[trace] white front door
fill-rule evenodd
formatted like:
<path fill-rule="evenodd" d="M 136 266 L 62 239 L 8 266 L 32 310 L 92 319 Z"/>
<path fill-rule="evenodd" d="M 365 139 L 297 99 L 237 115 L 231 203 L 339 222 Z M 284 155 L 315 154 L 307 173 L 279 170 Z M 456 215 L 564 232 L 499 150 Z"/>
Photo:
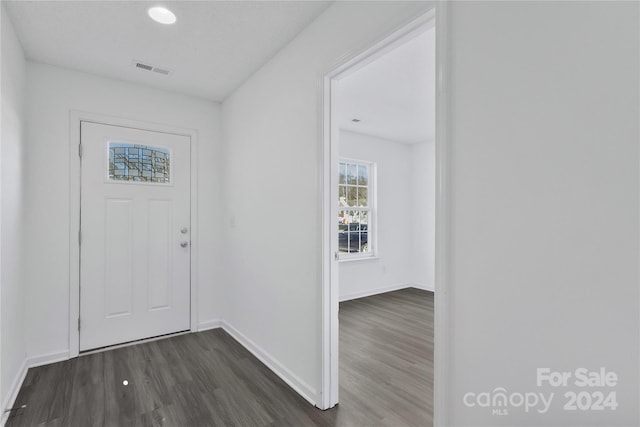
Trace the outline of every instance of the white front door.
<path fill-rule="evenodd" d="M 80 334 L 80 347 L 81 351 L 190 329 L 190 138 L 186 136 L 87 122 L 81 122 L 81 154 Z"/>

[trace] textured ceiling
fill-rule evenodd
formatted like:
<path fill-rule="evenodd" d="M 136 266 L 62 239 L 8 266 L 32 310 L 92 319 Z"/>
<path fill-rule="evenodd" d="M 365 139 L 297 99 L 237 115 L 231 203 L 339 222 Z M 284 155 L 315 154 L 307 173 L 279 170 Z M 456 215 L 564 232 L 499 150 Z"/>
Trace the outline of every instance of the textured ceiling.
<path fill-rule="evenodd" d="M 343 129 L 405 143 L 416 143 L 433 140 L 435 136 L 435 28 L 433 28 L 400 46 L 361 69 L 340 81 L 339 126 Z M 358 124 L 351 121 L 355 118 L 361 120 Z"/>
<path fill-rule="evenodd" d="M 218 101 L 222 101 L 329 6 L 332 2 L 302 1 L 185 1 L 160 2 L 177 14 L 177 23 L 170 26 L 159 25 L 148 18 L 146 10 L 158 2 L 134 1 L 12 1 L 3 0 L 27 56 L 31 60 Z M 172 71 L 169 76 L 138 69 L 133 66 L 134 60 Z"/>

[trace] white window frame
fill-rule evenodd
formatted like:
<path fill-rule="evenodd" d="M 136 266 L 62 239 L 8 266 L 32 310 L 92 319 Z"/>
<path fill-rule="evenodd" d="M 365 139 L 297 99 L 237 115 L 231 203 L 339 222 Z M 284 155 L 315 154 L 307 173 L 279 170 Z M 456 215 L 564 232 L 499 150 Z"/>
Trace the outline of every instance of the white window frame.
<path fill-rule="evenodd" d="M 367 193 L 368 205 L 366 208 L 358 207 L 347 207 L 338 205 L 337 215 L 341 211 L 368 211 L 367 240 L 369 251 L 364 253 L 360 252 L 352 253 L 342 253 L 338 251 L 338 261 L 350 261 L 377 258 L 378 249 L 377 240 L 377 163 L 361 159 L 343 158 L 339 158 L 338 166 L 343 163 L 351 164 L 355 164 L 359 166 L 366 166 L 368 170 L 368 178 Z M 338 180 L 338 190 L 340 185 Z"/>

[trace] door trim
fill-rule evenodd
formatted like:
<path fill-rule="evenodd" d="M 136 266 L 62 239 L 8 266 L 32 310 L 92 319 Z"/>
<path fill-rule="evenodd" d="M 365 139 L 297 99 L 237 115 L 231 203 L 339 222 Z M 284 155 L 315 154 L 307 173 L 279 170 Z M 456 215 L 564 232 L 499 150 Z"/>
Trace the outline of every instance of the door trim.
<path fill-rule="evenodd" d="M 453 190 L 451 182 L 451 151 L 450 135 L 451 129 L 450 94 L 452 67 L 451 63 L 450 22 L 449 17 L 450 3 L 439 0 L 436 4 L 436 131 L 435 153 L 436 161 L 435 263 L 434 339 L 434 406 L 433 426 L 444 426 L 449 424 L 448 404 L 450 399 L 449 379 L 450 375 L 450 363 L 453 353 L 450 342 L 451 330 L 450 314 L 452 309 L 449 295 L 451 272 L 450 268 L 452 237 L 451 225 L 452 207 L 451 197 Z"/>
<path fill-rule="evenodd" d="M 334 120 L 339 80 L 360 69 L 412 37 L 436 24 L 436 191 L 435 308 L 434 328 L 435 336 L 434 361 L 434 426 L 445 425 L 448 418 L 447 409 L 448 391 L 447 384 L 451 352 L 449 344 L 449 300 L 448 296 L 450 228 L 449 216 L 451 212 L 450 203 L 450 146 L 447 139 L 449 126 L 448 99 L 449 76 L 450 71 L 447 34 L 449 26 L 447 18 L 449 5 L 444 2 L 436 2 L 434 7 L 406 24 L 371 46 L 338 62 L 319 82 L 320 104 L 320 145 L 321 149 L 320 180 L 322 187 L 322 237 L 322 259 L 321 263 L 322 281 L 322 354 L 321 395 L 317 407 L 328 409 L 338 404 L 339 384 L 339 327 L 338 320 L 339 298 L 338 269 L 333 255 L 337 248 L 337 219 L 335 215 L 337 195 L 337 173 L 331 166 L 337 164 L 338 154 L 337 131 Z"/>
<path fill-rule="evenodd" d="M 78 321 L 80 314 L 80 246 L 79 241 L 80 219 L 81 175 L 79 151 L 79 145 L 81 141 L 81 122 L 89 122 L 185 136 L 190 137 L 190 201 L 191 243 L 190 266 L 190 332 L 196 332 L 198 327 L 197 302 L 197 246 L 198 241 L 197 202 L 197 160 L 198 134 L 197 130 L 129 119 L 76 110 L 71 110 L 69 120 L 70 137 L 69 154 L 69 178 L 70 199 L 69 212 L 69 315 L 69 358 L 78 357 L 80 347 L 80 336 L 78 328 Z"/>

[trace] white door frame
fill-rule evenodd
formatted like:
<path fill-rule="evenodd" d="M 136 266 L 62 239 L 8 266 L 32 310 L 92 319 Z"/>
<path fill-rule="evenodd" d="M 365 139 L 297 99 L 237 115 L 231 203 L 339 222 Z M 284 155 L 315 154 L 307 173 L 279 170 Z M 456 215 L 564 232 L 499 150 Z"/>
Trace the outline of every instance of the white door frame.
<path fill-rule="evenodd" d="M 322 409 L 329 409 L 338 403 L 339 387 L 339 327 L 338 320 L 339 298 L 338 265 L 334 255 L 338 249 L 337 226 L 337 217 L 338 147 L 338 131 L 336 123 L 339 81 L 410 39 L 433 27 L 436 21 L 436 205 L 436 260 L 435 283 L 435 341 L 434 390 L 434 425 L 444 425 L 447 416 L 445 403 L 447 394 L 446 383 L 449 356 L 448 333 L 448 294 L 446 285 L 448 281 L 449 203 L 449 158 L 447 101 L 448 52 L 446 32 L 448 27 L 446 2 L 436 2 L 436 6 L 369 48 L 343 61 L 326 74 L 321 82 L 322 116 L 321 122 L 322 162 L 322 253 L 322 385 L 321 401 L 317 405 Z"/>
<path fill-rule="evenodd" d="M 190 156 L 191 167 L 190 186 L 190 218 L 191 226 L 190 281 L 190 332 L 197 332 L 197 264 L 197 158 L 197 130 L 127 119 L 82 111 L 70 110 L 70 134 L 69 157 L 70 182 L 69 231 L 69 270 L 70 274 L 69 291 L 69 358 L 78 357 L 80 347 L 80 336 L 78 326 L 78 321 L 80 313 L 80 246 L 79 241 L 80 219 L 81 175 L 79 149 L 81 138 L 80 126 L 82 121 L 185 136 L 190 138 L 191 151 Z"/>

